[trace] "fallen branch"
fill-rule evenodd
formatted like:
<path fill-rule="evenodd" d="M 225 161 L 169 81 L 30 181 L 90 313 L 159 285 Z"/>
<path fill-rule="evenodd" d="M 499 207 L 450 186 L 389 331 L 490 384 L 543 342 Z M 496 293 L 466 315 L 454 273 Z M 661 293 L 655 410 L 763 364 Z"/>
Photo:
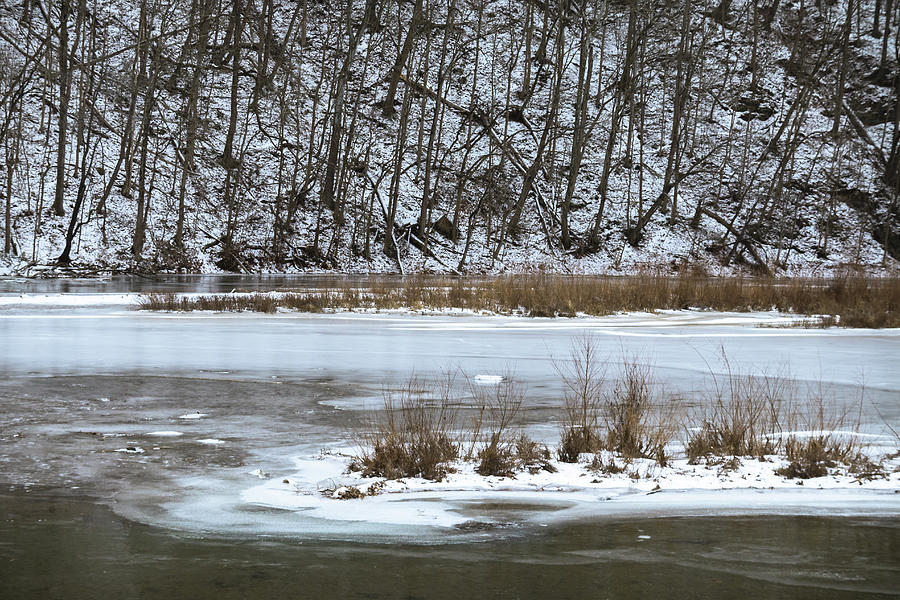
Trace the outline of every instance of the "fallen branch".
<path fill-rule="evenodd" d="M 528 170 L 520 153 L 500 139 L 489 122 L 485 118 L 474 111 L 466 108 L 438 94 L 424 85 L 409 79 L 406 75 L 401 73 L 400 78 L 405 83 L 413 87 L 433 100 L 443 103 L 457 113 L 478 123 L 488 134 L 494 142 L 508 157 L 513 166 L 524 176 Z M 530 187 L 535 195 L 539 208 L 547 209 L 547 204 L 535 180 Z M 548 245 L 552 246 L 547 226 L 544 220 L 543 214 L 539 211 L 542 224 L 548 239 Z M 555 222 L 559 223 L 559 218 L 553 211 L 549 211 Z"/>
<path fill-rule="evenodd" d="M 703 208 L 699 211 L 704 215 L 710 218 L 726 228 L 726 230 L 734 236 L 737 242 L 740 242 L 747 250 L 760 267 L 764 270 L 767 275 L 771 275 L 771 272 L 767 264 L 762 259 L 757 251 L 750 241 L 733 227 L 730 222 L 719 215 L 707 209 Z"/>
<path fill-rule="evenodd" d="M 843 99 L 843 109 L 858 135 L 871 147 L 878 161 L 883 168 L 887 166 L 887 161 L 881 149 L 869 135 L 864 125 L 849 105 L 845 99 Z"/>
<path fill-rule="evenodd" d="M 388 235 L 390 235 L 394 249 L 395 260 L 397 261 L 401 275 L 405 275 L 405 270 L 399 252 L 399 248 L 394 231 L 395 227 L 395 222 L 389 222 L 388 213 L 385 206 L 377 185 L 373 180 L 367 171 L 366 178 L 372 186 L 373 190 L 381 208 Z"/>

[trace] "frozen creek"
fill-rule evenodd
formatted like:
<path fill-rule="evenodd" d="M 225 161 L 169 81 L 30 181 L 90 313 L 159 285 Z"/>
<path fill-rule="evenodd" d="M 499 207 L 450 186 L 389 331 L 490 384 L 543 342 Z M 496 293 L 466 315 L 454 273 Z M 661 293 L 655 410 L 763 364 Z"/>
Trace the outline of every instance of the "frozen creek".
<path fill-rule="evenodd" d="M 688 523 L 688 529 L 747 527 L 746 516 L 765 517 L 774 533 L 803 515 L 811 531 L 834 523 L 873 528 L 888 547 L 897 548 L 900 507 L 897 478 L 857 487 L 841 481 L 775 484 L 742 471 L 752 483 L 727 483 L 712 475 L 698 484 L 672 476 L 653 494 L 655 483 L 621 478 L 598 484 L 571 479 L 479 481 L 462 473 L 440 485 L 408 482 L 403 492 L 355 501 L 330 500 L 317 491 L 346 483 L 347 434 L 380 402 L 382 390 L 415 373 L 426 377 L 456 367 L 488 383 L 510 369 L 527 388 L 526 432 L 552 445 L 559 436 L 555 416 L 561 389 L 550 357 L 566 358 L 573 338 L 591 330 L 614 366 L 627 354 L 653 363 L 656 377 L 669 393 L 697 399 L 725 369 L 716 356 L 723 349 L 734 366 L 769 374 L 787 366 L 795 378 L 852 398 L 865 386 L 863 429 L 875 445 L 891 443 L 884 423 L 900 429 L 900 378 L 895 361 L 900 352 L 900 331 L 766 329 L 785 320 L 777 314 L 670 313 L 556 320 L 459 315 L 148 314 L 129 310 L 135 295 L 117 294 L 0 294 L 0 482 L 7 491 L 2 506 L 16 511 L 30 497 L 69 498 L 72 508 L 89 497 L 111 519 L 194 537 L 291 540 L 314 544 L 340 542 L 349 554 L 378 552 L 368 544 L 464 545 L 569 534 L 581 540 L 587 530 L 635 524 L 625 555 L 639 556 L 659 534 L 640 523 Z M 802 576 L 828 588 L 887 593 L 900 570 L 896 557 L 880 545 L 861 571 L 881 570 L 870 587 L 844 582 L 835 587 L 831 574 Z M 613 560 L 589 543 L 567 548 L 565 562 Z M 533 551 L 546 562 L 550 547 Z"/>

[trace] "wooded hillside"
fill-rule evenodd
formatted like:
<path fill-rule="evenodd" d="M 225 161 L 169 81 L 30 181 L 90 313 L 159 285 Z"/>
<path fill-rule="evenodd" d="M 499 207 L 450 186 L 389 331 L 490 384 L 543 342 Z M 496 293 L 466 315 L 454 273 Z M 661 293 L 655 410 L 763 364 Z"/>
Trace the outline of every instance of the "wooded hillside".
<path fill-rule="evenodd" d="M 288 271 L 305 270 L 489 272 L 537 269 L 611 273 L 696 268 L 712 272 L 747 271 L 777 274 L 826 273 L 848 265 L 893 270 L 900 255 L 900 0 L 646 0 L 406 0 L 8 0 L 0 5 L 0 171 L 4 251 L 13 270 L 26 263 L 137 271 Z"/>

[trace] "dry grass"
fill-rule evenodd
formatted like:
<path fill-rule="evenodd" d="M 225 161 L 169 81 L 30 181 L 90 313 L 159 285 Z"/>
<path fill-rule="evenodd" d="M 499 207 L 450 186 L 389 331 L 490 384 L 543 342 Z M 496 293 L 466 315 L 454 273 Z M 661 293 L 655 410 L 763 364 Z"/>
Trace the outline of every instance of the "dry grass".
<path fill-rule="evenodd" d="M 843 465 L 861 477 L 873 477 L 880 473 L 880 465 L 871 461 L 863 452 L 858 434 L 861 421 L 862 398 L 855 402 L 843 402 L 826 394 L 821 385 L 810 387 L 802 394 L 787 376 L 753 376 L 732 372 L 730 366 L 724 388 L 718 389 L 708 408 L 701 415 L 702 425 L 690 433 L 685 448 L 689 461 L 696 464 L 701 458 L 720 465 L 725 458 L 752 457 L 762 459 L 766 456 L 780 454 L 790 462 L 775 473 L 786 477 L 805 479 L 827 475 L 832 467 Z"/>
<path fill-rule="evenodd" d="M 477 452 L 478 462 L 476 472 L 484 476 L 512 476 L 517 468 L 515 431 L 524 399 L 524 390 L 515 382 L 508 372 L 499 385 L 487 387 L 470 383 L 470 388 L 478 410 L 478 417 L 473 438 L 477 438 L 480 432 L 484 430 L 485 418 L 487 422 L 487 440 Z"/>
<path fill-rule="evenodd" d="M 654 397 L 649 366 L 640 364 L 637 359 L 625 359 L 616 389 L 607 397 L 605 412 L 607 431 L 605 448 L 627 459 L 642 458 L 651 458 L 663 467 L 669 462 L 666 448 L 675 435 L 679 404 L 674 402 L 663 403 Z"/>
<path fill-rule="evenodd" d="M 647 311 L 690 308 L 737 312 L 777 310 L 787 313 L 822 316 L 809 321 L 822 327 L 834 323 L 848 327 L 900 327 L 900 278 L 874 278 L 849 274 L 829 279 L 711 278 L 687 274 L 675 277 L 648 274 L 634 277 L 618 278 L 535 274 L 499 277 L 485 280 L 416 276 L 405 279 L 397 287 L 376 282 L 366 287 L 344 286 L 325 290 L 289 291 L 277 293 L 221 294 L 187 298 L 169 294 L 151 294 L 142 299 L 138 308 L 148 310 L 189 311 L 193 310 L 274 312 L 278 307 L 309 312 L 343 309 L 442 309 L 455 308 L 539 317 L 570 317 L 580 313 L 597 316 L 626 311 Z"/>
<path fill-rule="evenodd" d="M 651 458 L 663 466 L 668 462 L 666 447 L 674 437 L 680 403 L 671 402 L 663 403 L 654 397 L 649 366 L 641 365 L 637 359 L 626 359 L 612 390 L 608 390 L 603 360 L 599 357 L 596 342 L 589 336 L 583 336 L 574 340 L 570 360 L 566 362 L 555 361 L 554 365 L 564 385 L 562 435 L 557 455 L 562 462 L 577 462 L 580 455 L 606 449 L 621 455 L 624 459 Z M 605 426 L 600 425 L 602 415 Z"/>
<path fill-rule="evenodd" d="M 555 472 L 548 449 L 519 432 L 519 418 L 525 396 L 522 388 L 509 375 L 497 386 L 480 386 L 470 383 L 469 388 L 475 403 L 476 417 L 467 423 L 458 418 L 461 401 L 454 394 L 455 388 L 452 373 L 435 382 L 411 378 L 399 389 L 384 393 L 383 409 L 372 416 L 368 427 L 355 441 L 360 449 L 350 466 L 351 471 L 359 471 L 366 477 L 383 477 L 389 479 L 417 477 L 439 481 L 452 471 L 452 463 L 460 458 L 464 440 L 470 443 L 465 459 L 477 461 L 476 472 L 484 476 L 513 477 L 516 471 L 526 470 L 535 473 L 541 470 Z"/>
<path fill-rule="evenodd" d="M 558 471 L 550 462 L 551 455 L 547 447 L 532 440 L 523 434 L 516 439 L 515 446 L 515 457 L 519 468 L 526 470 L 533 475 L 543 470 L 552 473 Z"/>
<path fill-rule="evenodd" d="M 554 366 L 564 386 L 563 434 L 557 453 L 561 461 L 570 463 L 577 462 L 579 455 L 596 451 L 603 447 L 603 442 L 599 427 L 599 419 L 604 400 L 605 369 L 595 342 L 588 334 L 574 339 L 569 362 L 554 361 Z"/>
<path fill-rule="evenodd" d="M 556 453 L 561 462 L 578 462 L 584 453 L 595 455 L 589 469 L 598 474 L 618 474 L 636 459 L 650 459 L 662 467 L 670 462 L 669 450 L 679 423 L 689 432 L 683 448 L 690 464 L 718 465 L 721 471 L 735 470 L 746 456 L 766 460 L 779 453 L 789 462 L 775 473 L 790 478 L 821 477 L 839 465 L 860 479 L 884 476 L 883 467 L 866 456 L 858 436 L 863 401 L 847 404 L 829 396 L 818 386 L 801 395 L 787 374 L 753 376 L 732 370 L 725 358 L 726 375 L 699 412 L 687 415 L 682 401 L 659 396 L 653 383 L 651 368 L 633 358 L 624 360 L 618 374 L 608 384 L 594 342 L 588 336 L 575 342 L 571 361 L 556 363 L 565 391 L 561 412 L 561 440 Z M 351 468 L 367 477 L 444 479 L 460 458 L 473 462 L 478 475 L 512 477 L 518 472 L 555 471 L 548 449 L 520 433 L 525 393 L 508 372 L 497 386 L 481 386 L 468 382 L 474 417 L 463 421 L 458 415 L 463 402 L 455 396 L 452 375 L 434 383 L 412 378 L 399 390 L 384 394 L 384 407 L 357 441 L 360 451 Z"/>
<path fill-rule="evenodd" d="M 452 398 L 452 380 L 442 381 L 436 386 L 412 377 L 401 390 L 385 392 L 383 409 L 373 418 L 367 431 L 362 436 L 359 452 L 351 468 L 360 471 L 367 477 L 384 477 L 390 479 L 417 477 L 439 481 L 449 472 L 449 464 L 460 457 L 460 440 L 456 429 L 458 405 Z M 429 394 L 432 389 L 438 390 L 436 396 Z"/>
<path fill-rule="evenodd" d="M 777 470 L 777 474 L 790 478 L 806 479 L 827 476 L 829 468 L 836 466 L 838 462 L 845 462 L 849 457 L 847 445 L 830 439 L 831 435 L 812 436 L 806 439 L 790 438 L 785 445 L 785 455 L 790 462 L 787 466 Z"/>
<path fill-rule="evenodd" d="M 774 453 L 778 443 L 777 432 L 781 430 L 781 402 L 793 396 L 784 396 L 789 391 L 778 377 L 764 376 L 758 377 L 731 372 L 730 367 L 724 389 L 718 386 L 713 398 L 702 410 L 700 417 L 701 426 L 690 433 L 686 446 L 686 453 L 690 463 L 697 463 L 701 458 L 750 456 L 759 458 Z"/>
<path fill-rule="evenodd" d="M 805 431 L 805 435 L 789 434 L 784 441 L 783 454 L 790 463 L 775 473 L 790 478 L 806 479 L 827 475 L 829 469 L 841 464 L 848 466 L 850 471 L 862 477 L 873 477 L 880 472 L 880 465 L 873 462 L 862 453 L 862 445 L 857 435 L 861 419 L 862 397 L 854 404 L 841 403 L 830 397 L 819 385 L 808 390 L 804 402 L 803 410 L 795 412 L 787 421 L 791 431 Z"/>

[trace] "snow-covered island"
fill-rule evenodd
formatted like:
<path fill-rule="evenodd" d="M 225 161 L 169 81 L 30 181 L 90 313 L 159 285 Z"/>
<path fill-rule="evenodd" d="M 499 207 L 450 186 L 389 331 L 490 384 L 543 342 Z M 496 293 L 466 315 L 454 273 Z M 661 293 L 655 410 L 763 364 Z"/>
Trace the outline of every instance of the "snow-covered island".
<path fill-rule="evenodd" d="M 449 465 L 451 471 L 440 482 L 421 478 L 383 479 L 346 471 L 351 459 L 340 451 L 296 459 L 292 474 L 275 477 L 244 490 L 240 498 L 248 504 L 301 512 L 304 516 L 328 520 L 486 530 L 537 522 L 546 524 L 566 519 L 670 516 L 706 514 L 900 514 L 900 462 L 896 450 L 885 460 L 884 447 L 871 449 L 882 465 L 881 474 L 859 475 L 842 466 L 829 469 L 829 475 L 807 479 L 792 479 L 776 473 L 790 464 L 784 457 L 772 456 L 692 464 L 686 459 L 675 459 L 665 468 L 646 458 L 625 462 L 604 452 L 598 461 L 586 454 L 577 464 L 548 460 L 553 471 L 541 468 L 532 473 L 526 469 L 507 477 L 483 476 L 476 472 L 476 464 L 463 461 Z M 621 472 L 609 472 L 614 463 Z"/>

